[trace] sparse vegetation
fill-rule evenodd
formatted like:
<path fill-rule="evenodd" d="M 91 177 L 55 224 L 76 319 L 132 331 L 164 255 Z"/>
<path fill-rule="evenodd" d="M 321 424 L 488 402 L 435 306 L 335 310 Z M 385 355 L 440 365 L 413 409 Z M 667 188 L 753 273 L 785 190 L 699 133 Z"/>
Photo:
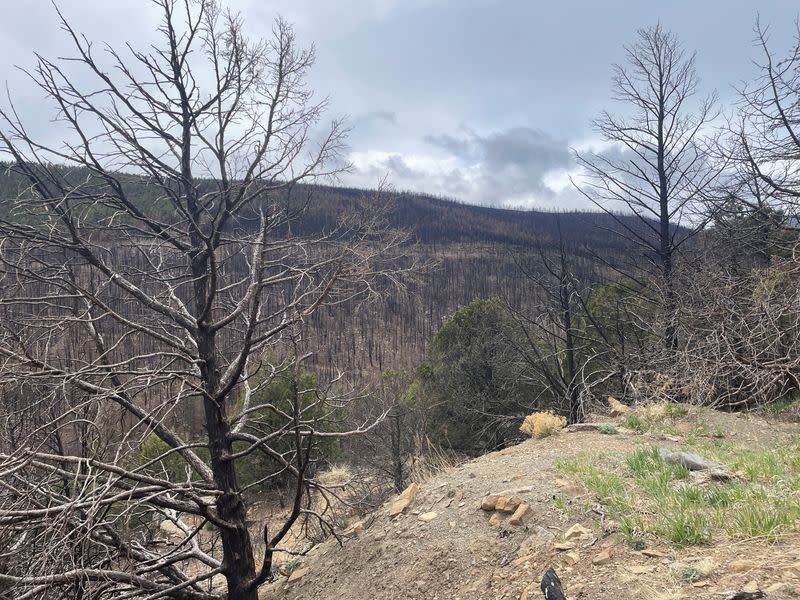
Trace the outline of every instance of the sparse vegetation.
<path fill-rule="evenodd" d="M 323 124 L 328 104 L 308 87 L 316 51 L 299 46 L 293 27 L 279 16 L 263 40 L 247 36 L 257 30 L 213 0 L 156 0 L 145 15 L 160 15 L 143 46 L 90 42 L 55 8 L 72 54 L 52 60 L 36 51 L 34 66 L 22 70 L 56 110 L 54 130 L 28 120 L 33 113 L 7 97 L 0 113 L 0 596 L 206 600 L 259 600 L 277 572 L 298 581 L 314 573 L 302 555 L 329 538 L 363 541 L 379 518 L 384 526 L 369 539 L 411 552 L 423 546 L 410 536 L 464 541 L 480 493 L 480 552 L 505 551 L 499 570 L 555 553 L 521 551 L 525 543 L 548 545 L 562 533 L 557 562 L 604 566 L 619 554 L 677 559 L 627 566 L 633 575 L 660 571 L 668 588 L 693 586 L 714 574 L 710 545 L 770 549 L 800 538 L 800 439 L 791 421 L 800 418 L 800 27 L 786 56 L 774 55 L 764 26 L 756 22 L 757 78 L 742 85 L 729 111 L 715 92 L 704 93 L 695 55 L 658 22 L 638 30 L 613 71 L 611 100 L 620 108 L 601 111 L 593 122 L 594 138 L 570 154 L 561 138 L 518 125 L 502 149 L 497 136 L 470 130 L 464 145 L 444 131 L 417 136 L 457 161 L 427 156 L 413 161 L 371 148 L 363 166 L 347 146 L 348 125 L 337 119 Z M 597 212 L 580 216 L 469 207 L 380 185 L 374 194 L 322 184 L 353 169 L 363 176 L 386 164 L 409 175 L 433 160 L 449 180 L 476 181 L 487 166 L 495 171 L 482 187 L 527 174 L 525 187 L 493 202 L 537 199 L 566 177 Z M 485 582 L 496 597 L 517 597 L 537 588 L 499 590 L 515 577 L 475 575 L 468 598 Z M 455 582 L 462 561 L 450 559 L 433 577 L 415 579 L 420 595 L 433 578 Z M 499 449 L 502 459 L 475 460 L 468 475 L 458 465 Z M 399 106 L 357 118 L 392 121 Z M 384 557 L 362 544 L 358 562 Z M 523 472 L 506 472 L 520 455 L 530 460 Z M 397 492 L 388 510 L 374 510 Z"/>
<path fill-rule="evenodd" d="M 537 412 L 527 416 L 520 427 L 520 431 L 537 439 L 551 436 L 556 434 L 562 430 L 566 425 L 566 418 L 554 414 L 548 411 Z"/>
<path fill-rule="evenodd" d="M 598 499 L 621 524 L 624 537 L 631 547 L 638 547 L 647 536 L 664 540 L 677 547 L 709 544 L 715 537 L 726 536 L 739 540 L 752 539 L 774 542 L 784 534 L 797 530 L 800 523 L 800 448 L 795 446 L 757 450 L 742 447 L 713 438 L 696 442 L 699 449 L 709 458 L 732 467 L 743 478 L 725 482 L 693 483 L 688 470 L 684 466 L 665 463 L 655 446 L 640 448 L 621 460 L 606 455 L 602 460 L 571 461 L 559 463 L 561 471 L 574 475 L 596 495 Z"/>

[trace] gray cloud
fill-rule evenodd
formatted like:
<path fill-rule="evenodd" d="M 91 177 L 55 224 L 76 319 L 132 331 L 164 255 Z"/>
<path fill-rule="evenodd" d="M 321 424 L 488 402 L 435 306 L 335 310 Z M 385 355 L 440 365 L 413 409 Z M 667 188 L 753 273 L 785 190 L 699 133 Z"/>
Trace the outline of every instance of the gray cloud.
<path fill-rule="evenodd" d="M 545 132 L 527 127 L 514 127 L 509 129 L 481 134 L 467 130 L 457 132 L 423 136 L 427 147 L 419 154 L 383 153 L 365 153 L 356 155 L 356 176 L 363 181 L 385 174 L 398 187 L 404 189 L 419 189 L 419 183 L 424 182 L 424 191 L 458 198 L 470 202 L 488 205 L 537 207 L 551 206 L 559 203 L 555 196 L 563 190 L 551 187 L 546 180 L 546 176 L 566 172 L 575 167 L 566 141 L 556 139 Z"/>
<path fill-rule="evenodd" d="M 590 119 L 609 104 L 610 65 L 623 59 L 622 45 L 632 40 L 636 29 L 659 21 L 678 35 L 688 49 L 698 51 L 697 65 L 704 92 L 717 88 L 724 103 L 733 100 L 732 84 L 752 79 L 758 50 L 751 43 L 757 10 L 763 24 L 771 24 L 772 43 L 780 54 L 788 49 L 798 8 L 795 0 L 766 0 L 755 5 L 751 0 L 677 0 L 655 4 L 651 2 L 567 0 L 547 3 L 524 0 L 306 0 L 220 0 L 240 12 L 252 38 L 269 33 L 272 19 L 279 13 L 295 24 L 299 45 L 316 44 L 318 60 L 309 82 L 318 97 L 330 97 L 330 117 L 351 115 L 350 159 L 357 168 L 341 181 L 348 185 L 375 186 L 387 172 L 397 188 L 428 191 L 468 201 L 493 204 L 562 207 L 582 206 L 568 183 L 566 172 L 572 168 L 567 148 L 591 141 Z M 54 110 L 12 65 L 32 66 L 34 50 L 49 56 L 70 55 L 68 39 L 59 28 L 49 0 L 7 2 L 0 25 L 0 53 L 4 77 L 27 122 L 44 136 L 62 135 L 50 122 Z M 103 42 L 147 48 L 160 21 L 153 5 L 139 0 L 61 2 L 65 15 L 101 49 Z"/>

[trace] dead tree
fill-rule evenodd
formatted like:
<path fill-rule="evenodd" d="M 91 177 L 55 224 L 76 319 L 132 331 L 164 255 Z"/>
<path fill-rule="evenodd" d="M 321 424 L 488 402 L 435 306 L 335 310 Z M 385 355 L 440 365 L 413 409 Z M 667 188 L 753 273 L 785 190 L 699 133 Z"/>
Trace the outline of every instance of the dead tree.
<path fill-rule="evenodd" d="M 580 307 L 579 296 L 581 290 L 569 255 L 560 228 L 560 220 L 557 220 L 559 239 L 556 256 L 540 243 L 531 257 L 513 256 L 518 271 L 531 285 L 529 297 L 539 299 L 532 314 L 509 307 L 522 332 L 521 344 L 513 338 L 509 341 L 515 346 L 521 358 L 530 368 L 530 373 L 541 379 L 542 389 L 550 390 L 565 406 L 569 424 L 579 422 L 583 416 L 583 397 L 580 384 L 580 355 L 585 343 L 576 327 L 577 313 Z"/>
<path fill-rule="evenodd" d="M 62 17 L 61 26 L 73 42 L 74 56 L 54 61 L 40 55 L 30 77 L 52 103 L 69 131 L 63 144 L 47 146 L 32 137 L 11 105 L 1 111 L 0 151 L 26 183 L 15 200 L 4 200 L 0 217 L 0 308 L 0 380 L 6 390 L 39 390 L 40 396 L 18 406 L 31 411 L 58 400 L 58 412 L 41 411 L 24 434 L 0 444 L 0 584 L 20 599 L 47 596 L 256 600 L 259 587 L 272 576 L 272 557 L 297 519 L 318 516 L 306 493 L 316 484 L 309 470 L 317 438 L 357 434 L 371 425 L 331 433 L 319 424 L 342 403 L 321 392 L 309 403 L 290 402 L 290 408 L 260 401 L 259 391 L 277 375 L 272 356 L 292 351 L 286 368 L 298 368 L 304 322 L 321 307 L 370 296 L 398 278 L 395 255 L 405 236 L 385 229 L 380 199 L 372 199 L 320 235 L 293 236 L 289 224 L 303 215 L 312 198 L 294 199 L 284 192 L 296 183 L 336 174 L 345 131 L 339 122 L 319 134 L 325 103 L 314 100 L 304 81 L 315 52 L 297 47 L 292 27 L 277 19 L 269 40 L 247 40 L 239 16 L 221 10 L 213 0 L 156 0 L 163 17 L 158 29 L 162 43 L 144 50 L 94 47 Z M 264 478 L 288 474 L 296 483 L 289 513 L 270 523 L 249 524 L 248 501 L 236 476 L 239 461 L 256 452 L 270 459 L 275 466 Z M 141 448 L 150 439 L 161 452 L 155 459 L 141 461 Z M 196 411 L 201 417 L 197 436 L 185 420 Z M 256 415 L 270 414 L 270 428 L 257 427 Z"/>
<path fill-rule="evenodd" d="M 769 47 L 768 30 L 757 23 L 756 28 L 757 41 L 762 51 L 762 62 L 758 64 L 760 76 L 754 83 L 740 90 L 740 113 L 743 137 L 742 150 L 759 178 L 779 196 L 796 208 L 800 202 L 800 169 L 795 158 L 800 148 L 800 107 L 798 103 L 800 92 L 800 25 L 796 25 L 794 47 L 784 60 L 775 57 Z"/>
<path fill-rule="evenodd" d="M 637 42 L 626 48 L 626 64 L 614 66 L 612 99 L 620 104 L 621 115 L 605 112 L 593 123 L 606 145 L 603 151 L 578 153 L 576 157 L 585 173 L 576 184 L 586 197 L 616 220 L 615 232 L 627 238 L 641 250 L 644 260 L 624 266 L 625 275 L 638 278 L 649 275 L 647 266 L 656 268 L 657 277 L 654 282 L 661 291 L 666 316 L 661 334 L 665 348 L 674 348 L 677 340 L 674 306 L 673 272 L 678 251 L 705 225 L 704 219 L 688 219 L 709 191 L 720 168 L 718 162 L 713 160 L 703 142 L 704 127 L 717 115 L 715 94 L 696 102 L 699 81 L 695 68 L 695 56 L 686 54 L 675 35 L 657 26 L 639 30 Z M 619 211 L 633 213 L 638 219 L 638 226 L 619 218 Z"/>

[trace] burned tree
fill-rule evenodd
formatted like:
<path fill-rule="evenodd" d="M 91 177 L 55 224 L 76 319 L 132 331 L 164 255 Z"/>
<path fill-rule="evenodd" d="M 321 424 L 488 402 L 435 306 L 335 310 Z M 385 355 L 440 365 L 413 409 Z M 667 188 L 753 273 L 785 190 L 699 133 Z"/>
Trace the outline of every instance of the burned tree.
<path fill-rule="evenodd" d="M 664 346 L 671 349 L 676 345 L 675 298 L 673 275 L 677 253 L 704 225 L 703 220 L 689 218 L 712 184 L 720 166 L 710 156 L 701 139 L 704 127 L 716 116 L 714 95 L 696 102 L 699 83 L 693 54 L 687 56 L 675 35 L 657 26 L 638 31 L 638 40 L 626 49 L 627 64 L 614 66 L 612 98 L 620 104 L 621 115 L 605 112 L 593 123 L 607 146 L 603 152 L 577 153 L 577 160 L 586 172 L 579 186 L 580 191 L 597 206 L 616 219 L 616 231 L 640 248 L 644 259 L 625 266 L 625 275 L 638 278 L 648 273 L 648 267 L 655 267 L 657 276 L 654 281 L 661 290 L 666 321 L 662 333 Z M 638 226 L 629 224 L 616 214 L 617 210 L 633 213 L 638 219 Z"/>
<path fill-rule="evenodd" d="M 334 227 L 314 236 L 294 236 L 290 226 L 314 199 L 290 195 L 294 183 L 336 174 L 345 131 L 339 122 L 319 133 L 325 102 L 315 101 L 304 80 L 315 53 L 297 47 L 292 27 L 277 19 L 270 39 L 250 41 L 243 36 L 241 19 L 208 0 L 157 0 L 163 19 L 158 29 L 163 44 L 144 50 L 98 50 L 62 17 L 62 27 L 73 42 L 74 56 L 56 62 L 40 55 L 30 77 L 53 103 L 69 133 L 62 145 L 49 146 L 34 140 L 11 106 L 2 111 L 1 147 L 10 172 L 22 182 L 17 199 L 4 199 L 0 216 L 0 311 L 0 367 L 5 425 L 0 442 L 0 586 L 25 599 L 43 595 L 103 598 L 157 597 L 256 600 L 258 588 L 272 576 L 272 556 L 296 520 L 317 515 L 307 493 L 317 487 L 309 469 L 317 439 L 357 432 L 327 431 L 319 424 L 342 404 L 321 391 L 295 390 L 287 404 L 271 403 L 258 393 L 286 369 L 297 370 L 307 352 L 302 347 L 303 323 L 319 308 L 378 293 L 383 280 L 396 281 L 394 254 L 404 237 L 385 228 L 380 201 L 364 201 Z M 248 523 L 248 502 L 237 473 L 241 459 L 260 453 L 275 465 L 263 478 L 287 476 L 296 483 L 289 513 L 254 533 Z M 11 440 L 5 435 L 11 422 L 28 424 Z M 152 439 L 156 457 L 141 460 L 141 448 Z M 153 540 L 166 523 L 170 540 Z"/>

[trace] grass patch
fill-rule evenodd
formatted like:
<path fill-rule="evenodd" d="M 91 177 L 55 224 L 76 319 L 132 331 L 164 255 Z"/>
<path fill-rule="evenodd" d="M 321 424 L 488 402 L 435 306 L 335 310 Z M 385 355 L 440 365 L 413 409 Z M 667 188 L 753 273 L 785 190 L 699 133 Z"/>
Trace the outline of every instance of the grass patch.
<path fill-rule="evenodd" d="M 654 531 L 660 537 L 679 547 L 708 544 L 711 540 L 711 530 L 708 518 L 702 511 L 697 510 L 687 511 L 675 510 L 673 505 L 659 515 Z"/>
<path fill-rule="evenodd" d="M 680 435 L 680 431 L 675 426 L 675 421 L 683 419 L 689 415 L 689 408 L 685 405 L 671 402 L 669 403 L 641 406 L 627 414 L 620 423 L 621 427 L 626 428 L 641 434 L 646 434 L 657 437 Z"/>
<path fill-rule="evenodd" d="M 711 460 L 727 465 L 742 475 L 739 480 L 693 484 L 686 467 L 665 463 L 655 446 L 641 448 L 624 457 L 613 458 L 607 455 L 596 460 L 586 459 L 560 462 L 559 467 L 573 475 L 595 494 L 611 516 L 621 524 L 621 532 L 627 544 L 635 549 L 644 548 L 647 538 L 658 538 L 680 547 L 709 544 L 716 536 L 742 540 L 755 539 L 772 542 L 777 540 L 784 534 L 800 529 L 800 444 L 759 450 L 743 448 L 721 439 L 713 438 L 695 441 L 696 451 Z"/>
<path fill-rule="evenodd" d="M 630 413 L 625 416 L 620 425 L 624 428 L 629 429 L 638 433 L 644 433 L 648 428 L 648 422 L 642 417 L 635 413 Z"/>
<path fill-rule="evenodd" d="M 667 417 L 675 419 L 683 418 L 687 416 L 690 411 L 686 405 L 673 402 L 667 402 L 664 408 L 664 412 Z"/>

